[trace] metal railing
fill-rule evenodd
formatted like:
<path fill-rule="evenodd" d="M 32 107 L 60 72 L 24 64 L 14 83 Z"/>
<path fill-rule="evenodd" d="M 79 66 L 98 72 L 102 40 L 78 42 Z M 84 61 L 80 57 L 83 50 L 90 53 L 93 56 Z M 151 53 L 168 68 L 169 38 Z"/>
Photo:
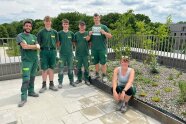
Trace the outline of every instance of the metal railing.
<path fill-rule="evenodd" d="M 113 54 L 114 52 L 113 47 L 119 43 L 121 44 L 119 48 L 121 50 L 125 49 L 126 46 L 131 48 L 132 56 L 134 58 L 140 59 L 144 59 L 144 56 L 150 52 L 152 53 L 152 52 L 159 57 L 164 57 L 167 59 L 164 61 L 170 61 L 167 63 L 171 63 L 171 67 L 177 67 L 177 64 L 179 64 L 179 68 L 186 67 L 186 37 L 168 36 L 170 37 L 159 38 L 158 36 L 152 35 L 128 35 L 118 38 L 114 37 L 110 40 L 107 42 L 108 50 L 108 54 Z M 20 57 L 19 47 L 16 43 L 16 42 L 15 38 L 0 38 L 0 76 L 8 75 L 18 73 L 20 73 L 20 68 L 19 70 L 21 60 Z M 181 63 L 177 63 L 177 61 L 181 61 Z M 141 56 L 141 58 L 138 57 Z"/>
<path fill-rule="evenodd" d="M 172 36 L 160 38 L 160 37 L 153 35 L 125 35 L 125 36 L 117 38 L 112 38 L 108 43 L 108 53 L 114 53 L 114 52 L 113 46 L 117 46 L 115 45 L 120 44 L 119 49 L 122 50 L 128 47 L 131 49 L 132 54 L 132 58 L 137 59 L 143 60 L 146 59 L 147 54 L 153 53 L 154 54 L 159 58 L 159 63 L 162 64 L 172 67 L 178 68 L 183 70 L 186 71 L 186 37 L 182 36 L 178 37 L 179 36 Z"/>

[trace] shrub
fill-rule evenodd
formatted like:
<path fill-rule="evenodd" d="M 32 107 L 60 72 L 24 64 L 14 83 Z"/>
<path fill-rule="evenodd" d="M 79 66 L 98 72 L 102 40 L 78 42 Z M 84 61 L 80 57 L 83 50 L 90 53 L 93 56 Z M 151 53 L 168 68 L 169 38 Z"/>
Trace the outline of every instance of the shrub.
<path fill-rule="evenodd" d="M 173 78 L 173 74 L 169 74 L 168 80 L 173 80 L 174 76 Z"/>
<path fill-rule="evenodd" d="M 177 78 L 181 77 L 179 76 L 182 75 L 182 71 L 180 71 L 176 74 L 176 78 Z"/>
<path fill-rule="evenodd" d="M 144 91 L 141 91 L 139 94 L 139 96 L 144 97 L 148 96 L 146 95 L 148 94 Z"/>
<path fill-rule="evenodd" d="M 157 82 L 153 82 L 152 85 L 154 87 L 158 86 L 158 83 Z"/>
<path fill-rule="evenodd" d="M 157 90 L 155 94 L 158 95 L 160 95 L 160 90 Z"/>
<path fill-rule="evenodd" d="M 160 98 L 161 97 L 155 96 L 150 99 L 155 102 L 160 102 Z"/>
<path fill-rule="evenodd" d="M 180 82 L 179 80 L 179 84 L 180 94 L 180 99 L 179 97 L 180 101 L 186 102 L 186 81 L 181 80 Z"/>
<path fill-rule="evenodd" d="M 163 89 L 165 90 L 163 91 L 168 92 L 172 92 L 172 88 L 171 87 L 167 87 Z"/>

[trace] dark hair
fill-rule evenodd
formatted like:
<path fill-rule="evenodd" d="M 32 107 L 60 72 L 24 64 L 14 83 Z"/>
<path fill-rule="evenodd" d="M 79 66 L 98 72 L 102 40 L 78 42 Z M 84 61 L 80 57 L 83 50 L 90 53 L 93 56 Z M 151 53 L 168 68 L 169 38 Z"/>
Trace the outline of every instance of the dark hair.
<path fill-rule="evenodd" d="M 29 19 L 27 19 L 23 21 L 23 25 L 27 24 L 25 23 L 30 23 L 32 26 L 32 21 Z"/>
<path fill-rule="evenodd" d="M 62 23 L 68 23 L 69 25 L 69 20 L 68 19 L 64 19 L 63 18 Z"/>
<path fill-rule="evenodd" d="M 101 16 L 97 13 L 94 13 L 94 17 Z"/>

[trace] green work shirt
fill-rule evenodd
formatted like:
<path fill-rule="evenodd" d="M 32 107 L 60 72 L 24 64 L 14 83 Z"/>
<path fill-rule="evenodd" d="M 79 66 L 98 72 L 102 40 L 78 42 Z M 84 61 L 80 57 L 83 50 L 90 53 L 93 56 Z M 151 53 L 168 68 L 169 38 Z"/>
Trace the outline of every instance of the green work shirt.
<path fill-rule="evenodd" d="M 89 52 L 88 43 L 88 41 L 86 41 L 86 37 L 88 34 L 88 33 L 86 30 L 84 33 L 76 32 L 75 35 L 76 49 L 76 56 L 88 56 Z"/>
<path fill-rule="evenodd" d="M 60 40 L 59 39 L 58 34 L 56 30 L 52 29 L 48 31 L 48 29 L 47 31 L 45 27 L 44 29 L 40 30 L 38 34 L 37 35 L 37 40 L 40 45 L 42 51 L 42 48 L 52 48 L 56 49 L 56 42 Z"/>
<path fill-rule="evenodd" d="M 31 62 L 37 60 L 38 58 L 37 54 L 37 50 L 25 49 L 23 49 L 20 45 L 21 59 L 23 61 L 27 61 Z M 19 46 L 21 42 L 24 42 L 30 45 L 33 45 L 37 43 L 37 39 L 35 35 L 31 34 L 21 33 L 17 35 L 16 40 Z"/>
<path fill-rule="evenodd" d="M 107 39 L 105 35 L 101 34 L 100 30 L 103 29 L 101 30 L 105 30 L 104 31 L 109 33 L 109 30 L 107 26 L 102 24 L 98 25 L 94 25 L 92 28 L 93 35 L 92 33 L 91 38 L 92 45 L 91 48 L 93 50 L 106 50 L 107 46 L 106 48 L 106 43 Z"/>
<path fill-rule="evenodd" d="M 72 55 L 72 51 L 73 53 L 72 49 L 73 45 L 72 43 L 74 40 L 74 33 L 70 31 L 67 32 L 61 31 L 59 32 L 58 32 L 60 44 L 61 44 L 60 49 L 60 55 Z"/>

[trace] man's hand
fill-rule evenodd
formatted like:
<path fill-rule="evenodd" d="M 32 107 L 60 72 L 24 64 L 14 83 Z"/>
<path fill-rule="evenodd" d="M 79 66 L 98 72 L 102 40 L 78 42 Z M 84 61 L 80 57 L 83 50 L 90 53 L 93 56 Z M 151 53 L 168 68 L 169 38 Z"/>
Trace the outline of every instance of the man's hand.
<path fill-rule="evenodd" d="M 39 50 L 40 49 L 40 45 L 38 44 L 36 44 L 36 48 Z"/>
<path fill-rule="evenodd" d="M 93 31 L 89 31 L 89 35 L 90 37 L 93 33 Z"/>

